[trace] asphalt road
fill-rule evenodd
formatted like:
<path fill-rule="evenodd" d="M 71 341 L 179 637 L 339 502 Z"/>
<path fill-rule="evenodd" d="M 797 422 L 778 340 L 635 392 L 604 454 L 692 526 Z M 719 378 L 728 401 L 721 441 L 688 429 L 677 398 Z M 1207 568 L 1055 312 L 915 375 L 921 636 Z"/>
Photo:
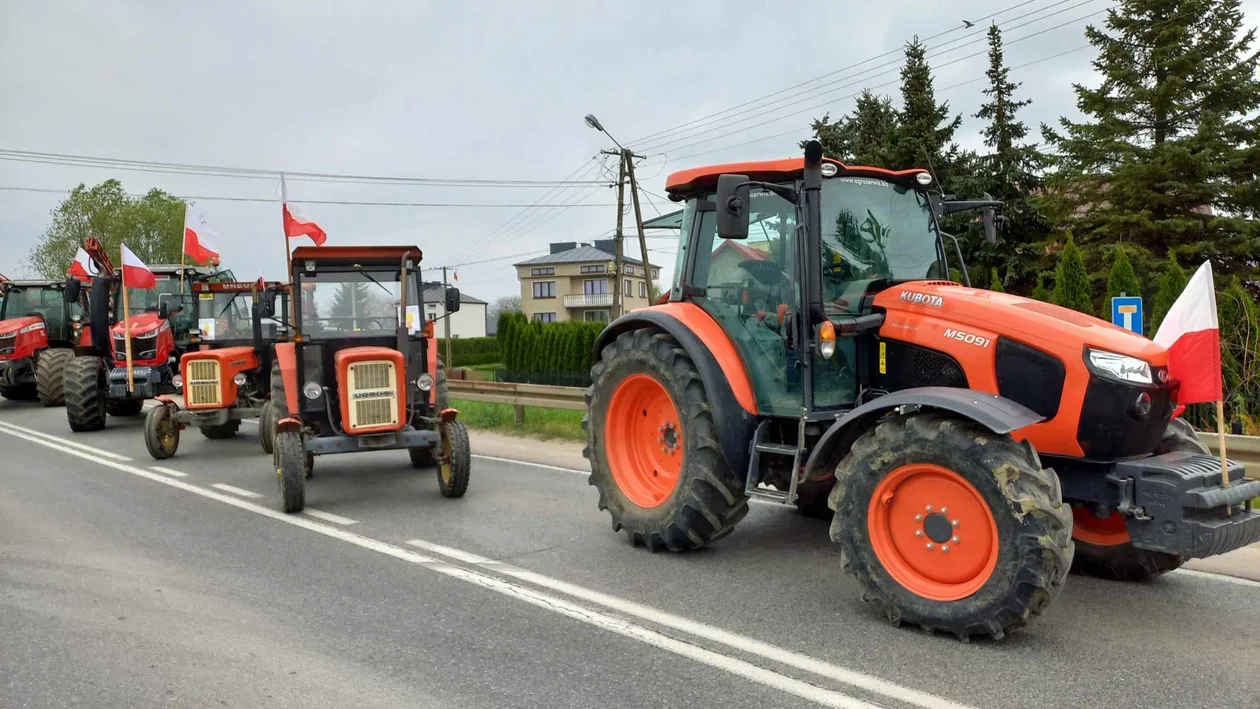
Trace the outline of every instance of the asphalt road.
<path fill-rule="evenodd" d="M 140 419 L 112 419 L 103 433 L 70 434 L 62 410 L 3 402 L 0 406 L 0 707 L 267 706 L 572 707 L 871 707 L 1245 707 L 1260 702 L 1260 584 L 1180 571 L 1150 584 L 1116 584 L 1075 576 L 1040 621 L 1002 641 L 960 641 L 892 627 L 861 602 L 826 534 L 826 524 L 778 507 L 758 504 L 732 535 L 698 554 L 650 554 L 613 532 L 583 474 L 477 458 L 467 497 L 456 501 L 440 497 L 433 471 L 413 471 L 400 451 L 319 458 L 307 492 L 308 514 L 281 515 L 273 472 L 250 425 L 235 440 L 210 442 L 187 430 L 176 458 L 154 462 L 144 450 Z"/>

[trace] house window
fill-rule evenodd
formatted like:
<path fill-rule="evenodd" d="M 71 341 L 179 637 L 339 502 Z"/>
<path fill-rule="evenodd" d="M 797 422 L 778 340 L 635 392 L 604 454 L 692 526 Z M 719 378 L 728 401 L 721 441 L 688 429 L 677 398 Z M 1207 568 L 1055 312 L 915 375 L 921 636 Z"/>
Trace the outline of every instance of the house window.
<path fill-rule="evenodd" d="M 555 281 L 541 281 L 532 283 L 533 291 L 533 297 L 537 299 L 551 298 L 555 297 Z"/>
<path fill-rule="evenodd" d="M 600 295 L 608 293 L 608 283 L 606 279 L 589 279 L 584 281 L 584 294 L 589 295 Z"/>
<path fill-rule="evenodd" d="M 623 297 L 632 297 L 633 290 L 632 292 L 631 282 L 628 278 L 623 281 Z"/>
<path fill-rule="evenodd" d="M 648 298 L 648 294 L 647 285 L 645 281 L 639 282 L 640 290 L 640 298 Z"/>
<path fill-rule="evenodd" d="M 625 267 L 625 273 L 628 275 L 634 275 L 635 271 L 634 266 L 627 264 Z"/>
<path fill-rule="evenodd" d="M 547 267 L 543 268 L 531 268 L 531 276 L 541 276 L 554 275 L 554 267 Z"/>
<path fill-rule="evenodd" d="M 548 323 L 556 322 L 556 312 L 540 312 L 533 315 L 533 320 L 537 322 Z"/>
<path fill-rule="evenodd" d="M 660 277 L 660 269 L 655 267 L 653 267 L 652 272 L 652 279 L 656 279 Z"/>
<path fill-rule="evenodd" d="M 598 265 L 583 265 L 579 268 L 581 273 L 601 273 L 605 272 L 605 267 L 602 263 Z"/>
<path fill-rule="evenodd" d="M 583 314 L 584 321 L 591 322 L 608 322 L 610 318 L 610 311 L 606 310 L 595 310 L 593 311 L 585 311 Z"/>

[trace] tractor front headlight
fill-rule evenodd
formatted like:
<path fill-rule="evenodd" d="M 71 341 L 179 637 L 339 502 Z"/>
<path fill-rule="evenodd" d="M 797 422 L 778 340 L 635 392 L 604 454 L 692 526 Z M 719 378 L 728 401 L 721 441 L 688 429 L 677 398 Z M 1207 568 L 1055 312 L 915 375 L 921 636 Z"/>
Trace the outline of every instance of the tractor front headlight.
<path fill-rule="evenodd" d="M 304 384 L 302 391 L 305 397 L 310 400 L 317 400 L 323 392 L 323 387 L 318 383 L 314 381 L 309 381 Z"/>
<path fill-rule="evenodd" d="M 176 374 L 172 378 L 172 384 L 177 388 L 181 388 L 183 383 L 182 375 Z"/>
<path fill-rule="evenodd" d="M 1101 375 L 1119 381 L 1150 385 L 1154 383 L 1150 366 L 1146 361 L 1126 355 L 1099 350 L 1087 349 L 1088 360 L 1094 370 Z"/>
<path fill-rule="evenodd" d="M 242 373 L 238 373 L 233 376 L 233 381 L 236 386 L 244 386 L 247 380 L 246 374 Z"/>
<path fill-rule="evenodd" d="M 416 383 L 418 389 L 424 392 L 428 392 L 433 388 L 434 382 L 433 377 L 427 373 L 423 373 L 417 378 Z"/>

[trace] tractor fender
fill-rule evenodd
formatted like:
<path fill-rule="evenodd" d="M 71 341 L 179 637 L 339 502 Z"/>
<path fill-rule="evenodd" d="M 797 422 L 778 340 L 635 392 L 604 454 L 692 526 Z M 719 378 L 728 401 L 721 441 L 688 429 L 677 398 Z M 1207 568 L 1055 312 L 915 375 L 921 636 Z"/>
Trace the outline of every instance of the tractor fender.
<path fill-rule="evenodd" d="M 881 396 L 848 412 L 832 424 L 813 447 L 805 466 L 805 479 L 831 474 L 832 470 L 818 469 L 829 461 L 835 461 L 846 452 L 849 446 L 881 417 L 892 409 L 903 406 L 918 406 L 943 410 L 958 414 L 976 422 L 997 434 L 1006 434 L 1044 420 L 1045 417 L 1014 401 L 1000 396 L 963 388 L 949 387 L 918 387 L 898 391 Z"/>
<path fill-rule="evenodd" d="M 615 320 L 601 332 L 594 345 L 592 363 L 600 361 L 603 349 L 623 333 L 650 327 L 659 328 L 675 338 L 695 364 L 708 394 L 721 448 L 728 464 L 738 479 L 743 480 L 747 473 L 751 443 L 756 424 L 755 400 L 746 370 L 733 345 L 717 323 L 704 311 L 691 304 L 674 303 L 633 311 Z M 715 348 L 723 354 L 721 362 L 715 354 Z M 702 328 L 704 339 L 696 332 Z"/>
<path fill-rule="evenodd" d="M 275 431 L 279 432 L 294 431 L 301 431 L 302 427 L 302 422 L 300 418 L 290 416 L 279 419 L 275 426 Z"/>
<path fill-rule="evenodd" d="M 164 395 L 158 395 L 154 397 L 155 400 L 164 405 L 173 407 L 178 411 L 179 405 L 171 396 L 163 394 Z"/>

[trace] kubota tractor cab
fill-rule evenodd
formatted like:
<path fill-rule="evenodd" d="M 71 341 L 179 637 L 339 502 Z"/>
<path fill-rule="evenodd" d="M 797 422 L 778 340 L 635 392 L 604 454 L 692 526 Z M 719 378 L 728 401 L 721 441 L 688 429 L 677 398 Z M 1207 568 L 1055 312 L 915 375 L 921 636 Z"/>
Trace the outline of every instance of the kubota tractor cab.
<path fill-rule="evenodd" d="M 587 399 L 591 480 L 617 528 L 651 549 L 689 550 L 722 538 L 746 515 L 750 497 L 797 504 L 806 512 L 834 512 L 830 532 L 866 600 L 877 605 L 891 621 L 954 634 L 1000 636 L 1023 625 L 1060 592 L 1070 567 L 1110 578 L 1144 578 L 1260 540 L 1260 516 L 1245 501 L 1260 495 L 1260 481 L 1246 479 L 1241 464 L 1228 463 L 1229 488 L 1222 484 L 1222 461 L 1211 456 L 1176 412 L 1176 382 L 1168 380 L 1166 349 L 1138 335 L 1073 310 L 947 281 L 950 267 L 966 270 L 938 223 L 947 214 L 979 208 L 991 239 L 997 202 L 962 202 L 936 192 L 930 172 L 847 166 L 827 158 L 812 140 L 802 158 L 698 168 L 670 175 L 666 191 L 684 206 L 675 276 L 668 302 L 626 314 L 609 325 L 598 340 Z"/>
<path fill-rule="evenodd" d="M 73 348 L 85 335 L 75 328 L 76 318 L 81 319 L 84 303 L 80 300 L 66 302 L 64 295 L 65 284 L 61 281 L 43 280 L 6 280 L 0 281 L 0 291 L 4 296 L 0 309 L 0 395 L 7 399 L 29 400 L 38 398 L 46 407 L 64 404 L 63 382 L 66 364 L 73 356 Z"/>
<path fill-rule="evenodd" d="M 65 379 L 66 413 L 71 430 L 76 432 L 100 430 L 104 427 L 106 415 L 135 416 L 141 413 L 144 401 L 161 394 L 177 393 L 176 377 L 180 354 L 188 347 L 193 331 L 195 307 L 190 285 L 198 282 L 235 280 L 230 270 L 160 264 L 148 267 L 155 274 L 156 286 L 150 289 L 128 288 L 130 333 L 125 330 L 119 275 L 96 239 L 89 239 L 84 247 L 101 274 L 92 279 L 88 298 L 91 335 L 89 343 L 75 348 L 75 358 L 67 364 Z M 76 279 L 67 279 L 67 300 L 78 298 L 80 288 Z M 131 337 L 132 365 L 132 383 L 127 379 L 126 338 Z"/>
<path fill-rule="evenodd" d="M 208 439 L 225 439 L 235 435 L 243 418 L 258 418 L 261 445 L 265 453 L 272 453 L 270 385 L 274 351 L 272 346 L 284 337 L 288 311 L 287 286 L 278 282 L 268 283 L 261 280 L 254 282 L 198 281 L 190 287 L 195 299 L 197 331 L 193 333 L 188 351 L 183 352 L 174 384 L 183 390 L 183 409 L 173 397 L 163 394 L 156 397 L 161 405 L 151 408 L 146 417 L 144 436 L 147 449 L 155 459 L 167 459 L 178 450 L 180 431 L 192 424 Z"/>
<path fill-rule="evenodd" d="M 297 301 L 293 304 L 292 341 L 275 345 L 277 366 L 272 375 L 272 398 L 275 421 L 274 458 L 284 512 L 297 512 L 304 508 L 306 478 L 310 475 L 314 456 L 407 448 L 414 468 L 437 464 L 440 493 L 447 497 L 462 497 L 468 485 L 471 461 L 467 433 L 455 410 L 447 407 L 445 380 L 431 324 L 425 324 L 419 248 L 410 246 L 331 247 L 298 247 L 292 254 L 291 287 Z M 446 291 L 447 313 L 459 310 L 458 289 Z"/>

